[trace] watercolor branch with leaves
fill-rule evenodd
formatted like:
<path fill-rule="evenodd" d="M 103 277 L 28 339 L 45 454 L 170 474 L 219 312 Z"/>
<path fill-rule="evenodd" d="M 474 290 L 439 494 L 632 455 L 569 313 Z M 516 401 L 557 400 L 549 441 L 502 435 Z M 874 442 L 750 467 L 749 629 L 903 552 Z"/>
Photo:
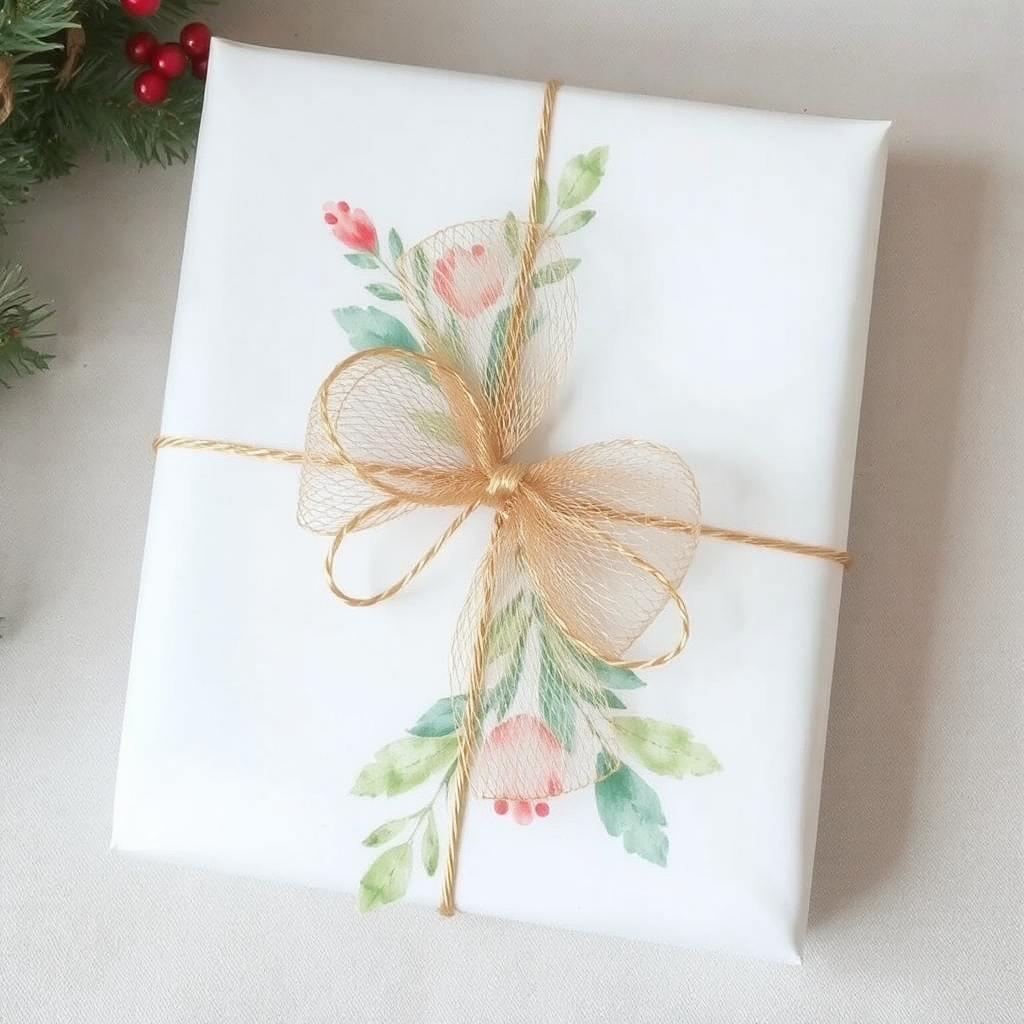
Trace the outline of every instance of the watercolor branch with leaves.
<path fill-rule="evenodd" d="M 598 818 L 609 836 L 621 839 L 625 850 L 655 865 L 666 866 L 670 846 L 660 797 L 641 772 L 677 779 L 721 770 L 711 751 L 679 725 L 629 714 L 628 693 L 645 685 L 636 672 L 611 666 L 583 651 L 548 617 L 524 573 L 510 592 L 504 595 L 489 623 L 486 649 L 487 681 L 478 721 L 465 724 L 466 696 L 459 694 L 438 699 L 401 737 L 383 746 L 357 776 L 352 792 L 370 798 L 395 798 L 422 790 L 426 803 L 375 828 L 362 843 L 379 850 L 360 881 L 358 903 L 368 911 L 403 897 L 416 862 L 432 877 L 439 863 L 438 819 L 447 815 L 448 786 L 456 767 L 460 730 L 471 727 L 476 738 L 474 770 L 496 813 L 525 826 L 552 813 L 552 800 L 582 785 L 593 785 Z M 407 252 L 393 227 L 383 248 L 371 217 L 341 201 L 324 205 L 324 219 L 334 236 L 349 249 L 344 258 L 358 268 L 386 276 L 365 286 L 380 302 L 399 303 L 413 292 L 413 325 L 455 367 L 465 364 L 468 332 L 486 319 L 488 346 L 479 384 L 488 400 L 500 375 L 509 316 L 503 302 L 509 261 L 519 253 L 522 226 L 510 212 L 497 235 L 473 237 L 470 223 L 466 242 L 429 255 L 420 245 Z M 537 213 L 546 237 L 567 236 L 589 225 L 597 212 L 583 206 L 602 182 L 608 159 L 608 147 L 598 147 L 567 162 L 553 197 L 545 183 Z M 332 313 L 355 350 L 386 346 L 419 353 L 425 347 L 402 319 L 374 305 L 338 307 Z M 575 272 L 580 259 L 561 256 L 539 265 L 531 280 L 534 290 L 553 286 Z M 421 415 L 416 427 L 443 440 L 451 425 L 432 413 Z"/>

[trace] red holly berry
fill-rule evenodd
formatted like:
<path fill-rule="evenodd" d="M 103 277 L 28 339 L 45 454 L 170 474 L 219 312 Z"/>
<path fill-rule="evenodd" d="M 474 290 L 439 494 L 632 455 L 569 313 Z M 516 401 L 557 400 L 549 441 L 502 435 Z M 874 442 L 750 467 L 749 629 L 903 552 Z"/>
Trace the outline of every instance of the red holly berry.
<path fill-rule="evenodd" d="M 150 66 L 165 78 L 170 79 L 180 77 L 186 70 L 188 63 L 188 59 L 184 49 L 179 43 L 167 42 L 159 45 L 153 52 L 150 59 Z"/>
<path fill-rule="evenodd" d="M 537 816 L 542 818 L 547 816 L 550 810 L 549 805 L 545 802 L 538 802 L 534 807 L 534 811 Z"/>
<path fill-rule="evenodd" d="M 211 32 L 207 25 L 201 22 L 193 22 L 184 26 L 180 33 L 179 40 L 182 46 L 191 58 L 205 58 L 209 52 L 211 37 Z"/>
<path fill-rule="evenodd" d="M 203 82 L 206 79 L 208 66 L 208 57 L 204 56 L 202 57 L 192 58 L 191 63 L 192 72 L 195 77 Z"/>
<path fill-rule="evenodd" d="M 155 70 L 145 70 L 134 79 L 134 91 L 136 96 L 141 102 L 149 104 L 156 104 L 161 102 L 166 98 L 168 90 L 167 80 Z"/>
<path fill-rule="evenodd" d="M 509 807 L 508 801 L 500 798 L 495 800 L 493 805 L 495 812 L 499 815 L 503 815 L 507 814 Z"/>
<path fill-rule="evenodd" d="M 161 0 L 121 0 L 121 5 L 124 11 L 128 14 L 135 17 L 148 17 L 154 15 L 160 7 Z"/>
<path fill-rule="evenodd" d="M 141 31 L 130 34 L 126 40 L 125 51 L 128 61 L 133 64 L 140 65 L 147 64 L 158 44 L 156 37 L 151 32 Z"/>

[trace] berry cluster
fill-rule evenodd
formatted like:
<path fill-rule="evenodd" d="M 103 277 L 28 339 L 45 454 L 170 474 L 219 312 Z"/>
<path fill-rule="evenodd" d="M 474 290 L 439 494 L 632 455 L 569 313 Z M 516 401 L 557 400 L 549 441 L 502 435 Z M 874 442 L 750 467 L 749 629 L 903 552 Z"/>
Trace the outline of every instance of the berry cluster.
<path fill-rule="evenodd" d="M 166 99 L 170 81 L 183 75 L 190 65 L 193 76 L 201 80 L 206 78 L 211 32 L 203 22 L 192 22 L 183 27 L 177 42 L 160 42 L 149 30 L 132 33 L 126 40 L 125 51 L 128 61 L 133 64 L 146 67 L 134 79 L 134 93 L 142 103 L 157 104 Z M 121 0 L 122 9 L 133 16 L 146 17 L 153 15 L 160 6 L 160 0 Z"/>

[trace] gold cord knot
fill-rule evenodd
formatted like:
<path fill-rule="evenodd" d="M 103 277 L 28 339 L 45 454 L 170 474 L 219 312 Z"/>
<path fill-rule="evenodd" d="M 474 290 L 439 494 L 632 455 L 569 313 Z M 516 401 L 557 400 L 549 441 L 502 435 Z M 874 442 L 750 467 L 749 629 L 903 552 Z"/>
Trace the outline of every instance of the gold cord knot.
<path fill-rule="evenodd" d="M 525 466 L 513 463 L 507 463 L 499 466 L 492 471 L 485 489 L 486 503 L 498 508 L 503 507 L 506 503 L 517 491 L 527 470 Z"/>

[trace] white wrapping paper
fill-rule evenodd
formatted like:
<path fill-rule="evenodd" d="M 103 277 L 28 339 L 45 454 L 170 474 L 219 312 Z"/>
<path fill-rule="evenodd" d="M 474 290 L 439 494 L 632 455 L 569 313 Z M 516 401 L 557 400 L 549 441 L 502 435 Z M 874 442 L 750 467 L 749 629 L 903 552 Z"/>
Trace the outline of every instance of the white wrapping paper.
<path fill-rule="evenodd" d="M 656 440 L 679 451 L 697 475 L 706 522 L 843 548 L 845 544 L 888 124 L 793 116 L 565 88 L 557 100 L 549 162 L 551 186 L 573 157 L 607 147 L 600 184 L 585 203 L 597 216 L 561 241 L 574 260 L 579 317 L 567 381 L 532 446 L 542 455 L 617 436 Z M 379 849 L 361 843 L 381 823 L 418 811 L 439 780 L 389 798 L 352 794 L 359 772 L 446 694 L 451 635 L 489 529 L 480 511 L 411 587 L 379 607 L 352 610 L 330 595 L 321 575 L 326 542 L 295 524 L 298 472 L 294 466 L 205 452 L 165 450 L 157 458 L 116 793 L 113 844 L 117 849 L 222 870 L 355 892 Z M 390 226 L 409 244 L 448 224 L 526 212 L 542 85 L 254 48 L 214 41 L 183 265 L 161 432 L 301 449 L 309 405 L 322 378 L 352 351 L 353 333 L 331 311 L 373 306 L 401 319 L 401 305 L 366 292 L 380 278 L 344 258 L 353 251 L 323 222 L 325 201 L 367 211 L 385 253 Z M 597 810 L 594 787 L 551 797 L 548 814 L 522 827 L 481 799 L 469 804 L 457 890 L 461 911 L 787 960 L 798 960 L 805 927 L 842 569 L 823 561 L 708 539 L 682 586 L 694 627 L 686 652 L 666 667 L 641 672 L 643 688 L 616 691 L 630 716 L 678 724 L 712 754 L 717 771 L 672 777 L 632 761 L 636 773 L 658 796 L 666 845 L 663 865 L 630 851 Z M 425 548 L 445 518 L 421 514 L 356 540 L 343 570 L 348 589 L 365 593 L 385 586 Z M 406 899 L 435 905 L 440 881 L 422 869 L 418 844 Z M 435 805 L 442 847 L 447 830 L 443 799 Z M 251 100 L 256 81 L 275 84 Z"/>

